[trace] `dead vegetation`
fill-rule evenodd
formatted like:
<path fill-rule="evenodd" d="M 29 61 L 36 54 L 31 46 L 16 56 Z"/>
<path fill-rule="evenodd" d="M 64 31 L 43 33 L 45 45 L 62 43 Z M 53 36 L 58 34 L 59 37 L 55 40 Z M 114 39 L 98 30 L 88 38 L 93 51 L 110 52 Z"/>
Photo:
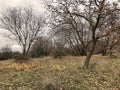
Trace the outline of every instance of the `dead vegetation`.
<path fill-rule="evenodd" d="M 120 71 L 119 66 L 120 68 L 120 59 L 118 58 L 114 59 L 110 59 L 106 56 L 96 55 L 95 54 L 92 58 L 89 70 L 85 71 L 83 71 L 82 66 L 85 57 L 80 57 L 66 56 L 61 59 L 54 59 L 51 57 L 46 57 L 33 59 L 32 61 L 25 63 L 16 63 L 12 60 L 4 61 L 0 61 L 0 90 L 120 90 Z"/>

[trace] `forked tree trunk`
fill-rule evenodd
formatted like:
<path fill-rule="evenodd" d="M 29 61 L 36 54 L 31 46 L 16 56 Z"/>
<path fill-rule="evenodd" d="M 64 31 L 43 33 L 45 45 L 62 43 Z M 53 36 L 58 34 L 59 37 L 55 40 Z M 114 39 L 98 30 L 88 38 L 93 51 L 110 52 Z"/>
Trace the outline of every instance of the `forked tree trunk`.
<path fill-rule="evenodd" d="M 26 45 L 23 46 L 22 54 L 25 58 L 26 57 L 29 55 L 30 45 L 26 51 Z"/>
<path fill-rule="evenodd" d="M 22 54 L 24 57 L 26 54 L 26 50 L 24 48 Z"/>
<path fill-rule="evenodd" d="M 22 53 L 22 55 L 20 55 L 19 60 L 22 60 L 19 62 L 23 63 L 27 60 L 29 60 L 29 54 L 27 52 L 25 47 L 24 46 Z"/>
<path fill-rule="evenodd" d="M 27 57 L 28 55 L 27 50 L 26 52 L 26 47 L 23 47 L 22 55 L 23 57 Z"/>

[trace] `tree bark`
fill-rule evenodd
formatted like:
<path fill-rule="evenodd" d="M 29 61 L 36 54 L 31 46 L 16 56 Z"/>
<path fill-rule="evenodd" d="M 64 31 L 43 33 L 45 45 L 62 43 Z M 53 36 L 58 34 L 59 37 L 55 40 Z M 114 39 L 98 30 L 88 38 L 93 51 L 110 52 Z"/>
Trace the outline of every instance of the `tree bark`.
<path fill-rule="evenodd" d="M 26 51 L 24 47 L 23 50 L 22 55 L 25 56 L 26 56 Z"/>
<path fill-rule="evenodd" d="M 83 69 L 86 70 L 88 69 L 91 57 L 93 53 L 95 47 L 95 43 L 94 42 L 90 49 L 87 49 L 86 52 L 87 55 L 84 63 Z"/>
<path fill-rule="evenodd" d="M 111 57 L 113 56 L 112 49 L 110 49 L 109 54 L 110 58 Z"/>
<path fill-rule="evenodd" d="M 107 50 L 105 49 L 102 51 L 102 55 L 105 56 L 107 55 Z"/>

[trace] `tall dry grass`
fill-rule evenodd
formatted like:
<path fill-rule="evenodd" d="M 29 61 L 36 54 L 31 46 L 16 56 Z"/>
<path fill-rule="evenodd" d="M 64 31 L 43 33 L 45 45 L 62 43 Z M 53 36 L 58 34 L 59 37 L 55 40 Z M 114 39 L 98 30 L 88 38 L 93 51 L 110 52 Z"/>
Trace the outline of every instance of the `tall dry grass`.
<path fill-rule="evenodd" d="M 33 59 L 32 62 L 17 65 L 12 63 L 11 61 L 4 61 L 4 63 L 7 63 L 7 65 L 10 65 L 15 68 L 15 66 L 20 67 L 18 66 L 25 68 L 25 70 L 19 69 L 21 70 L 13 69 L 14 68 L 8 69 L 4 69 L 0 70 L 0 90 L 120 90 L 120 58 L 112 59 L 111 59 L 108 57 L 104 57 L 100 55 L 94 55 L 91 60 L 89 70 L 85 71 L 82 70 L 82 66 L 84 62 L 85 57 L 80 57 L 66 56 L 61 59 L 55 59 L 51 57 L 46 57 Z M 30 63 L 35 63 L 36 65 L 35 67 L 29 68 L 33 65 Z M 0 61 L 1 65 L 0 66 L 3 65 L 3 62 L 1 62 Z"/>

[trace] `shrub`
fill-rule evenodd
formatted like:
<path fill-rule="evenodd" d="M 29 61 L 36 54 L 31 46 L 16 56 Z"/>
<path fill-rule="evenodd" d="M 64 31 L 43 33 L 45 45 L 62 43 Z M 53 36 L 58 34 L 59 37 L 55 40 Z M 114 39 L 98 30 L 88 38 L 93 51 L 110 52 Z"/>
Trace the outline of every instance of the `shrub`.
<path fill-rule="evenodd" d="M 11 47 L 6 46 L 5 47 L 1 49 L 0 56 L 0 60 L 5 60 L 13 58 L 13 53 L 11 49 L 9 48 Z"/>
<path fill-rule="evenodd" d="M 116 59 L 118 57 L 115 55 L 110 55 L 109 58 L 112 59 Z"/>
<path fill-rule="evenodd" d="M 4 53 L 0 53 L 0 60 L 5 60 L 10 59 L 10 57 L 7 53 L 7 55 Z"/>
<path fill-rule="evenodd" d="M 16 62 L 23 63 L 28 60 L 29 60 L 29 56 L 25 56 L 25 55 L 20 54 L 18 55 L 17 55 L 14 57 Z"/>
<path fill-rule="evenodd" d="M 5 60 L 13 58 L 13 56 L 12 52 L 10 53 L 6 53 L 2 52 L 4 53 L 0 53 L 0 60 Z"/>
<path fill-rule="evenodd" d="M 59 59 L 63 57 L 61 56 L 66 56 L 66 55 L 65 51 L 59 49 L 55 49 L 53 52 L 53 57 L 55 58 L 59 58 Z"/>
<path fill-rule="evenodd" d="M 93 70 L 95 70 L 96 69 L 98 64 L 97 63 L 93 63 L 89 65 L 91 66 L 89 68 Z"/>
<path fill-rule="evenodd" d="M 46 51 L 45 48 L 40 47 L 42 46 L 38 46 L 35 48 L 34 49 L 31 53 L 31 57 L 38 57 L 45 56 L 49 55 L 49 52 Z"/>
<path fill-rule="evenodd" d="M 49 55 L 51 51 L 51 46 L 52 48 L 51 43 L 51 41 L 43 37 L 38 37 L 32 46 L 30 51 L 31 57 L 38 57 L 45 56 Z"/>
<path fill-rule="evenodd" d="M 13 52 L 13 57 L 15 58 L 20 55 L 21 55 L 21 53 L 17 51 L 15 52 Z"/>

